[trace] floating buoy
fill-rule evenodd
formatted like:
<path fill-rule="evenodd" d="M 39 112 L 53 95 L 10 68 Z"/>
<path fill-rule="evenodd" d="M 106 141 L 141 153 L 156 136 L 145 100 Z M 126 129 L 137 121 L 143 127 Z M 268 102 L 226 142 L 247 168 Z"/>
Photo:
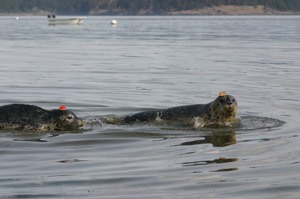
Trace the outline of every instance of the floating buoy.
<path fill-rule="evenodd" d="M 59 110 L 62 110 L 63 111 L 67 109 L 65 105 L 61 105 L 59 108 Z"/>
<path fill-rule="evenodd" d="M 117 21 L 116 20 L 112 20 L 111 23 L 111 25 L 116 25 L 117 23 Z"/>
<path fill-rule="evenodd" d="M 19 20 L 19 17 L 16 17 L 16 20 Z"/>

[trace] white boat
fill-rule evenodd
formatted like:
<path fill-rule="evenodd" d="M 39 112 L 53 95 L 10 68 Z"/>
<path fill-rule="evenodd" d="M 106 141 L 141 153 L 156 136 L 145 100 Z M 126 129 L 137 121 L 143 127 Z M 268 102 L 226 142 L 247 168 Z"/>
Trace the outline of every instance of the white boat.
<path fill-rule="evenodd" d="M 61 18 L 57 19 L 55 15 L 48 15 L 48 24 L 51 25 L 69 25 L 67 24 L 74 25 L 79 25 L 83 24 L 85 17 L 68 18 Z"/>

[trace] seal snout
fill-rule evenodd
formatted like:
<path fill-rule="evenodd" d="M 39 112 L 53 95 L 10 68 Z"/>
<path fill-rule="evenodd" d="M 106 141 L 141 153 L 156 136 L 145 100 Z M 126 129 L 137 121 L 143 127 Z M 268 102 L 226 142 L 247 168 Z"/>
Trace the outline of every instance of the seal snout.
<path fill-rule="evenodd" d="M 237 103 L 234 97 L 229 95 L 225 95 L 227 96 L 223 96 L 219 97 L 219 102 L 224 105 L 232 106 L 236 106 Z"/>
<path fill-rule="evenodd" d="M 236 106 L 236 101 L 228 101 L 226 104 L 229 106 Z"/>
<path fill-rule="evenodd" d="M 226 104 L 229 106 L 236 106 L 237 103 L 235 98 L 232 96 L 228 96 L 227 101 L 226 99 Z"/>

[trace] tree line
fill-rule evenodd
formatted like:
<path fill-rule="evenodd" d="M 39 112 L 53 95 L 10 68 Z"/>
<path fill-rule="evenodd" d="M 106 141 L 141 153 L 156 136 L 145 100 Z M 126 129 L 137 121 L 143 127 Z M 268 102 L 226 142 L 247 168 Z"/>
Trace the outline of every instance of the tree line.
<path fill-rule="evenodd" d="M 88 14 L 92 8 L 96 6 L 97 1 L 93 0 L 0 0 L 0 13 L 17 13 L 21 12 L 25 13 L 29 12 L 30 13 L 37 13 L 43 11 L 47 12 L 51 12 L 61 14 Z"/>
<path fill-rule="evenodd" d="M 102 1 L 98 1 L 99 4 L 103 3 L 102 5 L 107 8 L 111 10 L 115 9 L 119 9 L 134 13 L 140 10 L 152 10 L 157 13 L 165 13 L 169 11 L 175 11 L 197 9 L 214 6 L 227 5 L 232 5 L 243 6 L 247 5 L 252 6 L 259 6 L 259 5 L 281 11 L 300 11 L 300 0 L 117 0 L 108 5 L 106 0 Z"/>
<path fill-rule="evenodd" d="M 43 11 L 47 12 L 51 12 L 59 14 L 82 14 L 87 15 L 93 10 L 105 10 L 107 14 L 136 14 L 143 10 L 147 10 L 154 14 L 163 14 L 172 11 L 188 10 L 221 5 L 233 5 L 242 6 L 246 5 L 253 6 L 259 6 L 259 5 L 281 11 L 291 11 L 300 12 L 300 0 L 0 0 L 0 13 L 37 12 Z"/>

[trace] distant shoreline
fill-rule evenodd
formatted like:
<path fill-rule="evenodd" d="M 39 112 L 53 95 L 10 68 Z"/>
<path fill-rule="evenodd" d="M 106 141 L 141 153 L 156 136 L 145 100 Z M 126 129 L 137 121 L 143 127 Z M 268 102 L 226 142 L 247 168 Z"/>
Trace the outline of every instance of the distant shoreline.
<path fill-rule="evenodd" d="M 174 11 L 169 12 L 168 14 L 173 15 L 297 15 L 300 13 L 296 13 L 292 11 L 282 11 L 274 10 L 270 8 L 266 8 L 263 6 L 245 6 L 221 5 L 223 6 L 219 6 L 207 7 L 205 8 L 192 10 Z"/>
<path fill-rule="evenodd" d="M 226 5 L 223 5 L 219 6 L 205 7 L 200 9 L 186 10 L 173 10 L 159 13 L 159 14 L 156 13 L 152 10 L 140 10 L 136 13 L 129 13 L 123 10 L 115 10 L 113 13 L 107 10 L 94 10 L 90 11 L 90 15 L 139 15 L 143 16 L 148 15 L 299 15 L 300 13 L 300 12 L 287 11 L 283 11 L 275 10 L 270 8 L 266 8 L 263 6 L 242 6 Z"/>
<path fill-rule="evenodd" d="M 141 10 L 136 13 L 129 13 L 123 10 L 115 10 L 112 12 L 108 10 L 91 10 L 87 16 L 149 16 L 165 16 L 172 15 L 170 16 L 183 15 L 195 15 L 204 16 L 208 15 L 215 16 L 220 16 L 225 15 L 223 16 L 248 15 L 299 15 L 300 12 L 288 11 L 283 11 L 275 10 L 270 8 L 266 8 L 263 6 L 241 6 L 225 5 L 220 6 L 205 7 L 201 9 L 185 10 L 174 10 L 163 12 L 158 14 L 151 10 Z M 0 16 L 46 16 L 53 13 L 45 11 L 41 11 L 39 12 L 31 12 L 9 13 L 0 13 Z M 74 15 L 83 15 L 81 14 L 71 14 Z M 56 14 L 59 15 L 65 15 L 63 14 Z M 68 15 L 70 14 L 65 14 Z"/>

